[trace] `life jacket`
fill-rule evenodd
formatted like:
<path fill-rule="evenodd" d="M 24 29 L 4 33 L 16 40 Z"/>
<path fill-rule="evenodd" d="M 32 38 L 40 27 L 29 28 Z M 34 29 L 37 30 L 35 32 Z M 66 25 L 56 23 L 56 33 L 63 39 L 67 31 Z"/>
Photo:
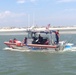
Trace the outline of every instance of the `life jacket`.
<path fill-rule="evenodd" d="M 17 40 L 13 40 L 13 43 L 16 43 Z"/>
<path fill-rule="evenodd" d="M 11 39 L 10 38 L 9 43 L 12 43 L 14 41 Z"/>
<path fill-rule="evenodd" d="M 21 41 L 16 41 L 16 46 L 21 46 Z"/>

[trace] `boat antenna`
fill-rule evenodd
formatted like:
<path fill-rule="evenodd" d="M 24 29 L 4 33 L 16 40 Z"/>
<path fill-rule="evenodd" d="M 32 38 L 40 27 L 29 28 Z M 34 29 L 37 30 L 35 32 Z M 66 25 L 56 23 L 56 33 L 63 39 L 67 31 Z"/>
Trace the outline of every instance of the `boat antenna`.
<path fill-rule="evenodd" d="M 30 21 L 30 15 L 28 13 L 28 27 L 29 29 Z"/>

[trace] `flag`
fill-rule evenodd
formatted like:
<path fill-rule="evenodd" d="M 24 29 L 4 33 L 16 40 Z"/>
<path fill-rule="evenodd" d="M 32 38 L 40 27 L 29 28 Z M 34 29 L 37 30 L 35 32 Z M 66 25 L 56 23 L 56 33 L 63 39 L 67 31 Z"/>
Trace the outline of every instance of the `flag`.
<path fill-rule="evenodd" d="M 50 24 L 48 24 L 46 28 L 46 30 L 49 30 L 50 26 Z"/>

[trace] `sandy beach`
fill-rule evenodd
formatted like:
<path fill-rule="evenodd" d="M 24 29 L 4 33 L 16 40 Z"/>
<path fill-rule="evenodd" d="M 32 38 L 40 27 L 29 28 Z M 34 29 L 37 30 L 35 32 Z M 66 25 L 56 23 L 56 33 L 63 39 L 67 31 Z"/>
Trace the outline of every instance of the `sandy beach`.
<path fill-rule="evenodd" d="M 27 30 L 38 31 L 46 31 L 48 30 L 44 27 L 38 27 L 34 28 L 30 29 L 32 28 L 11 28 L 13 29 L 9 28 L 2 28 L 1 27 L 0 32 L 26 32 Z M 49 30 L 59 30 L 61 32 L 59 33 L 66 34 L 67 33 L 76 34 L 76 27 L 50 27 Z"/>

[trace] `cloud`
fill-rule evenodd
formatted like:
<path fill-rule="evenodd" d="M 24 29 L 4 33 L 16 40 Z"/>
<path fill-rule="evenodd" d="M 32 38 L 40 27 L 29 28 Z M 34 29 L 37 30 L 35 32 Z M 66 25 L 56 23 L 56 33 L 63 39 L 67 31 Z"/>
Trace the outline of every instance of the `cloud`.
<path fill-rule="evenodd" d="M 0 13 L 0 18 L 5 18 L 6 16 L 10 16 L 11 14 L 11 12 L 9 11 L 5 11 Z"/>
<path fill-rule="evenodd" d="M 6 26 L 11 25 L 9 26 L 13 25 L 11 26 L 18 25 L 19 26 L 23 24 L 23 22 L 24 24 L 26 20 L 25 20 L 27 18 L 26 15 L 27 17 L 26 13 L 21 12 L 23 13 L 17 13 L 13 12 L 6 10 L 8 11 L 0 12 L 0 23 L 3 27 L 4 26 L 8 25 Z M 24 18 L 25 18 L 25 19 L 24 19 Z"/>
<path fill-rule="evenodd" d="M 64 3 L 68 2 L 76 2 L 76 0 L 58 0 L 56 1 L 61 3 L 66 2 Z"/>
<path fill-rule="evenodd" d="M 36 2 L 38 0 L 29 0 L 32 2 Z"/>
<path fill-rule="evenodd" d="M 76 11 L 76 9 L 72 8 L 68 9 L 63 10 L 65 11 L 71 11 L 69 12 L 74 11 L 72 12 Z"/>
<path fill-rule="evenodd" d="M 26 0 L 17 0 L 17 3 L 25 3 Z"/>
<path fill-rule="evenodd" d="M 15 17 L 19 17 L 26 16 L 26 14 L 24 13 L 16 13 L 9 11 L 3 11 L 5 12 L 1 12 L 0 15 L 0 19 L 8 18 L 11 17 L 11 18 Z"/>
<path fill-rule="evenodd" d="M 37 1 L 38 0 L 17 0 L 17 3 L 22 3 L 20 4 L 27 2 L 32 2 L 33 3 Z"/>

